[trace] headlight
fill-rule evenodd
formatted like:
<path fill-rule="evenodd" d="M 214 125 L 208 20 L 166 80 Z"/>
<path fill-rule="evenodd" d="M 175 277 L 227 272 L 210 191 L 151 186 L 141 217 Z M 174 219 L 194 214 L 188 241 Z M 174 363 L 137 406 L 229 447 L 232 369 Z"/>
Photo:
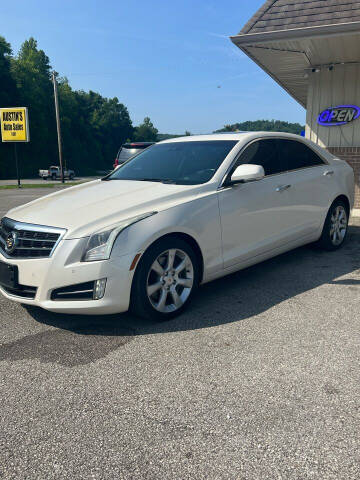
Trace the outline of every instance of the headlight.
<path fill-rule="evenodd" d="M 82 261 L 86 262 L 109 259 L 113 245 L 119 233 L 129 226 L 158 212 L 150 212 L 145 214 L 140 215 L 128 219 L 111 226 L 105 228 L 95 233 L 90 236 L 83 255 Z"/>

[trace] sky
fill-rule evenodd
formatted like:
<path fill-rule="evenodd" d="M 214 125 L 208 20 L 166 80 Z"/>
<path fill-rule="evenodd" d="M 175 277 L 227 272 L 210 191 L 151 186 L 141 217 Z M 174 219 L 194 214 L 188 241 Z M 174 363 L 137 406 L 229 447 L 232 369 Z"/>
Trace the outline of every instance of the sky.
<path fill-rule="evenodd" d="M 276 119 L 305 123 L 305 110 L 227 38 L 237 33 L 262 4 L 264 0 L 228 0 L 224 2 L 209 0 L 155 0 L 151 2 L 144 0 L 30 0 L 8 3 L 1 0 L 0 33 L 11 45 L 15 55 L 24 40 L 32 36 L 38 41 L 38 46 L 49 56 L 52 67 L 62 76 L 67 76 L 73 89 L 94 90 L 107 97 L 116 97 L 127 106 L 134 125 L 138 124 L 148 115 L 161 133 L 210 133 L 226 124 L 259 119 Z"/>

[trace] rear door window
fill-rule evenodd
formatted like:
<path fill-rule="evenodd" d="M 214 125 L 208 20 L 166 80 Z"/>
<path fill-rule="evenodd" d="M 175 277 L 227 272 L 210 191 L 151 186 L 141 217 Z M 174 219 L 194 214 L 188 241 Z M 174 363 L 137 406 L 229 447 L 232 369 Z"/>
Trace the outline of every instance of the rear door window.
<path fill-rule="evenodd" d="M 311 167 L 324 164 L 324 162 L 313 150 L 303 143 L 295 140 L 277 139 L 278 147 L 279 157 L 283 163 L 287 162 L 288 165 L 287 170 L 293 170 Z"/>

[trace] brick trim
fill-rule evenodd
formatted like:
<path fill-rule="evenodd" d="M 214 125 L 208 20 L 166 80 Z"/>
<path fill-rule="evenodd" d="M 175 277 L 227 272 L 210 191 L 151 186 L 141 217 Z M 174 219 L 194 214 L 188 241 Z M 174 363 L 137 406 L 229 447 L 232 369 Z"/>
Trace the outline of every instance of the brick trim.
<path fill-rule="evenodd" d="M 329 147 L 327 148 L 329 152 L 335 155 L 360 155 L 360 147 L 356 147 L 352 146 L 354 147 Z"/>
<path fill-rule="evenodd" d="M 360 149 L 359 145 L 354 147 L 329 147 L 327 148 L 329 152 L 345 161 L 353 168 L 355 177 L 355 195 L 354 208 L 360 208 Z"/>

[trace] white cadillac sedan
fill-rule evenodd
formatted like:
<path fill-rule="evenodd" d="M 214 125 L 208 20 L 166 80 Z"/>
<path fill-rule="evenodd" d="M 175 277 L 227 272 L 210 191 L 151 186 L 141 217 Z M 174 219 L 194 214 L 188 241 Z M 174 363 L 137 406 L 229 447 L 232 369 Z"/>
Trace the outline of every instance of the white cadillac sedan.
<path fill-rule="evenodd" d="M 315 242 L 327 250 L 337 250 L 344 242 L 354 195 L 354 175 L 349 165 L 316 145 L 295 135 L 280 133 L 255 132 L 196 136 L 168 140 L 150 147 L 121 166 L 105 178 L 54 193 L 13 209 L 1 220 L 0 241 L 0 292 L 9 299 L 57 312 L 89 314 L 102 314 L 132 311 L 141 316 L 165 320 L 181 312 L 189 303 L 199 285 L 308 243 Z"/>

